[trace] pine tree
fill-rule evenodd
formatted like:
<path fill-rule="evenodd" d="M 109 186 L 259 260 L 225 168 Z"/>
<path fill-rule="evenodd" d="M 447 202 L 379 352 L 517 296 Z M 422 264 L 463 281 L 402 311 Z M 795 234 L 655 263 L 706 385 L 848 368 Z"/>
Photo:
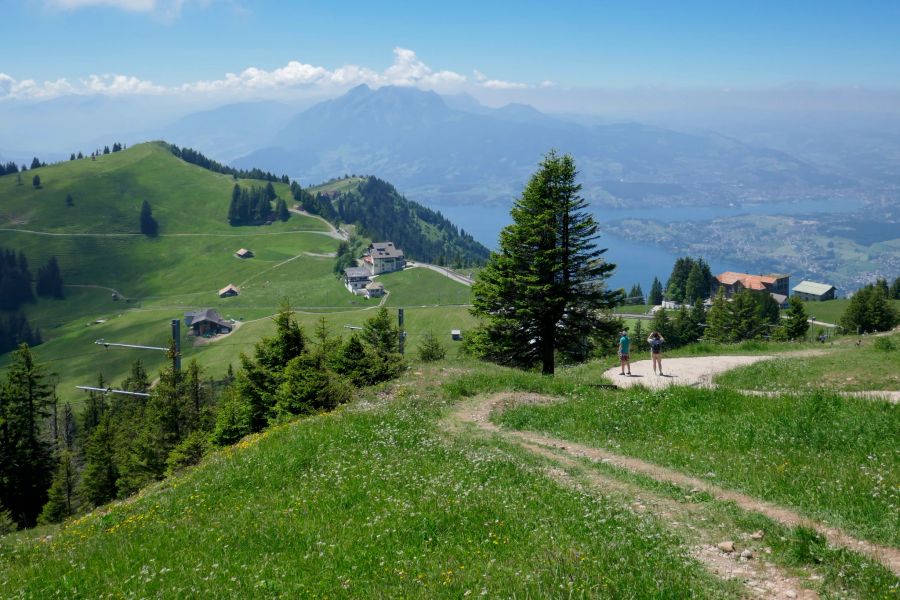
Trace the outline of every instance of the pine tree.
<path fill-rule="evenodd" d="M 33 169 L 40 168 L 42 165 L 41 161 L 36 157 L 33 157 L 33 158 L 30 169 L 31 167 L 32 171 Z"/>
<path fill-rule="evenodd" d="M 69 194 L 71 193 L 67 194 L 65 200 L 65 206 L 70 207 L 74 206 L 74 200 L 71 194 Z"/>
<path fill-rule="evenodd" d="M 237 184 L 235 184 L 232 190 L 231 202 L 229 206 L 228 217 L 229 224 L 233 226 L 239 225 L 241 222 L 240 210 L 242 194 L 241 187 Z"/>
<path fill-rule="evenodd" d="M 729 305 L 732 325 L 731 330 L 731 341 L 740 341 L 761 336 L 763 327 L 758 317 L 758 305 L 755 292 L 745 289 L 735 293 Z"/>
<path fill-rule="evenodd" d="M 706 286 L 706 282 L 700 262 L 694 262 L 685 282 L 685 286 L 684 301 L 691 304 L 698 299 L 706 299 L 709 295 L 709 290 Z"/>
<path fill-rule="evenodd" d="M 728 300 L 725 297 L 725 292 L 724 287 L 720 287 L 706 316 L 707 327 L 704 333 L 704 338 L 712 341 L 725 342 L 732 341 L 732 318 Z"/>
<path fill-rule="evenodd" d="M 41 188 L 41 179 L 39 175 L 34 175 L 32 179 L 32 183 L 34 188 L 37 189 Z"/>
<path fill-rule="evenodd" d="M 144 200 L 141 206 L 139 222 L 140 222 L 140 232 L 145 235 L 150 236 L 155 236 L 158 232 L 158 224 L 152 215 L 152 209 L 148 201 Z"/>
<path fill-rule="evenodd" d="M 570 155 L 559 156 L 552 150 L 542 162 L 511 211 L 513 223 L 500 233 L 500 250 L 492 256 L 473 287 L 473 313 L 487 321 L 474 336 L 474 349 L 483 357 L 498 362 L 524 367 L 540 364 L 544 374 L 554 374 L 557 352 L 567 359 L 583 360 L 592 348 L 592 336 L 603 335 L 616 324 L 603 318 L 599 313 L 611 309 L 621 301 L 621 294 L 606 290 L 604 283 L 616 266 L 601 259 L 605 250 L 597 248 L 598 227 L 579 194 L 581 186 L 577 184 L 575 163 Z"/>
<path fill-rule="evenodd" d="M 853 296 L 841 319 L 841 325 L 849 332 L 853 333 L 862 332 L 887 331 L 900 323 L 900 316 L 889 300 L 886 290 L 887 286 L 879 284 L 870 284 L 857 291 Z"/>
<path fill-rule="evenodd" d="M 673 323 L 666 308 L 659 308 L 655 313 L 650 327 L 651 331 L 657 331 L 669 342 L 674 345 L 677 345 L 677 336 L 675 335 Z"/>
<path fill-rule="evenodd" d="M 96 507 L 117 497 L 119 489 L 118 482 L 120 476 L 119 465 L 116 454 L 116 432 L 109 414 L 104 414 L 84 445 L 85 467 L 82 476 L 81 491 L 84 497 Z"/>
<path fill-rule="evenodd" d="M 20 526 L 33 526 L 47 499 L 47 493 L 55 467 L 52 449 L 45 427 L 51 396 L 50 386 L 45 382 L 44 370 L 37 365 L 27 344 L 21 344 L 8 368 L 6 379 L 0 390 L 0 506 L 8 509 Z"/>
<path fill-rule="evenodd" d="M 432 331 L 428 331 L 423 337 L 417 349 L 419 359 L 424 362 L 429 362 L 441 360 L 446 357 L 446 350 Z"/>
<path fill-rule="evenodd" d="M 278 198 L 276 205 L 276 214 L 278 219 L 282 221 L 287 221 L 290 217 L 290 213 L 288 209 L 287 204 L 284 199 Z"/>
<path fill-rule="evenodd" d="M 784 334 L 787 339 L 791 340 L 804 339 L 809 328 L 808 317 L 803 301 L 796 296 L 792 296 L 789 301 L 789 305 L 783 325 Z"/>
<path fill-rule="evenodd" d="M 900 277 L 896 277 L 893 282 L 890 288 L 890 298 L 895 299 L 900 299 Z"/>
<path fill-rule="evenodd" d="M 663 298 L 663 292 L 661 283 L 657 277 L 654 277 L 650 293 L 647 300 L 648 304 L 655 306 L 662 304 Z"/>
<path fill-rule="evenodd" d="M 60 455 L 57 467 L 48 494 L 48 500 L 43 508 L 39 519 L 39 523 L 57 523 L 76 513 L 78 509 L 78 499 L 77 495 L 79 475 L 73 454 L 69 449 L 63 449 Z"/>

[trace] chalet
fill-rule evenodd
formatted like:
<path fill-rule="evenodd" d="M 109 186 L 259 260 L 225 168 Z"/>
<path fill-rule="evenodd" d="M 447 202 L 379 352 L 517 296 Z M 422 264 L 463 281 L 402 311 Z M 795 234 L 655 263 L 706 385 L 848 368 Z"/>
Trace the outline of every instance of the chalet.
<path fill-rule="evenodd" d="M 240 291 L 238 287 L 232 284 L 228 284 L 227 286 L 219 290 L 218 295 L 221 298 L 230 297 L 239 295 Z"/>
<path fill-rule="evenodd" d="M 243 259 L 251 258 L 255 255 L 253 253 L 250 249 L 241 248 L 235 253 L 235 257 Z"/>
<path fill-rule="evenodd" d="M 190 328 L 190 333 L 196 336 L 213 335 L 228 333 L 232 331 L 233 326 L 230 322 L 226 321 L 213 309 L 204 309 L 199 311 L 194 311 L 185 313 L 184 320 L 186 327 Z"/>
<path fill-rule="evenodd" d="M 344 270 L 344 283 L 348 290 L 355 294 L 364 294 L 366 286 L 370 283 L 371 271 L 366 267 L 349 267 Z"/>
<path fill-rule="evenodd" d="M 763 291 L 784 296 L 789 296 L 789 275 L 783 274 L 755 275 L 733 272 L 727 272 L 714 276 L 713 283 L 713 296 L 717 293 L 720 286 L 725 288 L 725 296 L 729 298 L 742 289 L 747 289 L 755 291 Z"/>
<path fill-rule="evenodd" d="M 383 284 L 374 281 L 369 283 L 365 287 L 365 296 L 368 298 L 372 298 L 379 297 L 383 296 L 385 292 Z"/>
<path fill-rule="evenodd" d="M 803 281 L 792 289 L 793 295 L 805 301 L 818 301 L 831 300 L 835 298 L 836 289 L 833 285 L 808 281 Z"/>
<path fill-rule="evenodd" d="M 395 247 L 393 242 L 372 242 L 363 258 L 372 275 L 376 275 L 383 273 L 402 270 L 406 264 L 403 251 Z"/>

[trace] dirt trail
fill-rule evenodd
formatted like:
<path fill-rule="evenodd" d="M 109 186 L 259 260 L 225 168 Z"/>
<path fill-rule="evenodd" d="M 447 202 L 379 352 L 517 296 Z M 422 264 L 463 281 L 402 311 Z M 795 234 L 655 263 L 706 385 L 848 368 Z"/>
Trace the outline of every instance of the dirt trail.
<path fill-rule="evenodd" d="M 732 369 L 775 358 L 820 356 L 828 353 L 820 350 L 806 350 L 804 351 L 775 355 L 729 356 L 716 356 L 681 358 L 662 358 L 663 376 L 654 374 L 651 360 L 638 360 L 631 363 L 631 376 L 621 375 L 621 368 L 617 366 L 606 370 L 603 375 L 619 388 L 627 388 L 639 385 L 652 389 L 659 389 L 674 385 L 682 385 L 707 388 L 715 387 L 713 380 L 714 376 Z M 893 403 L 900 403 L 900 391 L 874 391 L 838 392 L 843 396 L 885 401 Z M 744 394 L 760 396 L 773 396 L 779 393 L 753 390 L 737 390 Z"/>
<path fill-rule="evenodd" d="M 479 398 L 474 402 L 460 406 L 453 415 L 454 420 L 473 424 L 483 431 L 501 434 L 533 452 L 535 446 L 560 452 L 569 457 L 586 459 L 606 464 L 699 492 L 705 492 L 720 500 L 733 502 L 744 510 L 761 514 L 788 527 L 804 526 L 815 530 L 825 537 L 830 544 L 843 547 L 874 558 L 900 576 L 900 550 L 858 539 L 837 528 L 831 527 L 804 517 L 789 509 L 711 484 L 706 481 L 648 462 L 602 449 L 530 432 L 501 429 L 490 421 L 491 413 L 516 404 L 556 402 L 560 399 L 532 394 L 501 393 L 493 396 Z"/>

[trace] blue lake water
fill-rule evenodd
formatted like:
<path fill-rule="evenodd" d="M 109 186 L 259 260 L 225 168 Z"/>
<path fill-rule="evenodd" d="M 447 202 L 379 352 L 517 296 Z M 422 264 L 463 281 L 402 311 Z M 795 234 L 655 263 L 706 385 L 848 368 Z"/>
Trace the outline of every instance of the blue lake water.
<path fill-rule="evenodd" d="M 729 216 L 752 215 L 790 215 L 816 213 L 836 213 L 851 212 L 863 206 L 860 202 L 838 199 L 829 201 L 817 200 L 752 204 L 748 203 L 735 206 L 674 207 L 590 208 L 601 227 L 600 246 L 609 248 L 605 258 L 618 266 L 609 282 L 610 287 L 630 289 L 633 284 L 639 283 L 646 295 L 649 291 L 654 277 L 658 277 L 664 285 L 678 256 L 657 245 L 628 240 L 615 235 L 615 229 L 607 225 L 611 221 L 629 218 L 667 222 L 710 219 Z M 496 249 L 499 231 L 511 222 L 509 206 L 461 204 L 454 205 L 430 204 L 430 208 L 440 211 L 444 216 L 490 248 Z M 708 261 L 714 273 L 730 270 L 744 272 L 753 272 L 753 267 L 736 261 L 732 262 L 702 257 Z"/>

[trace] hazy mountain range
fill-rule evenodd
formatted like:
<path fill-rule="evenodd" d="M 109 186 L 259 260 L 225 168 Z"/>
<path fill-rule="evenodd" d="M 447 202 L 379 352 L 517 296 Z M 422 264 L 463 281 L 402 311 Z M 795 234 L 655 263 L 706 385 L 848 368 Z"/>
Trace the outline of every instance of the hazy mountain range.
<path fill-rule="evenodd" d="M 374 89 L 361 85 L 338 97 L 314 103 L 263 101 L 243 102 L 199 110 L 167 98 L 65 97 L 42 103 L 0 103 L 0 156 L 28 163 L 33 154 L 45 161 L 64 160 L 70 152 L 89 151 L 118 140 L 129 144 L 156 138 L 196 149 L 219 161 L 287 174 L 308 185 L 346 174 L 373 174 L 393 183 L 406 195 L 429 205 L 503 203 L 515 196 L 544 153 L 553 148 L 575 155 L 587 198 L 600 205 L 671 204 L 709 205 L 852 196 L 858 199 L 896 197 L 900 179 L 900 126 L 870 118 L 866 121 L 820 115 L 711 116 L 705 129 L 693 121 L 672 117 L 677 129 L 638 122 L 612 122 L 597 116 L 545 114 L 523 103 L 491 108 L 464 94 L 443 96 L 416 88 L 388 86 Z"/>

